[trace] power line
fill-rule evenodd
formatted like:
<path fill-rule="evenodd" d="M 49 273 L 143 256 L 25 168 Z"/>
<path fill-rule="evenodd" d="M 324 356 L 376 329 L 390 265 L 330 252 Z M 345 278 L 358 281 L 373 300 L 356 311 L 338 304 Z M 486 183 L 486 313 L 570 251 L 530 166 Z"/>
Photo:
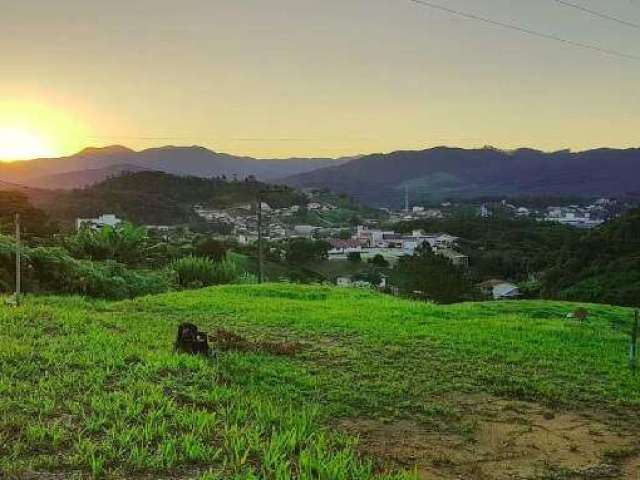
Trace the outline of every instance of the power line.
<path fill-rule="evenodd" d="M 553 34 L 549 34 L 535 30 L 481 16 L 447 7 L 424 0 L 408 0 L 418 5 L 442 11 L 454 15 L 496 26 L 524 33 L 533 36 L 550 40 L 600 53 L 636 61 L 640 61 L 640 56 L 602 47 L 596 45 L 570 40 Z"/>
<path fill-rule="evenodd" d="M 624 20 L 598 11 L 592 10 L 586 7 L 563 0 L 554 0 L 558 3 L 567 7 L 576 9 L 585 13 L 604 19 L 623 25 L 640 30 L 640 24 L 635 23 Z"/>

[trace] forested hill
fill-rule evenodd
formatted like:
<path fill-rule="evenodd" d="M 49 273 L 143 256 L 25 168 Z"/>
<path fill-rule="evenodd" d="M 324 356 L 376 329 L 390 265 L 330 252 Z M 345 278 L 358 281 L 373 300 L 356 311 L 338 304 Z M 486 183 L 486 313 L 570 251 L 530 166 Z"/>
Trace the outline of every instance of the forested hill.
<path fill-rule="evenodd" d="M 264 188 L 266 184 L 244 181 L 230 181 L 218 178 L 208 179 L 190 176 L 180 176 L 154 171 L 142 171 L 113 177 L 93 186 L 69 191 L 58 191 L 55 196 L 55 200 L 39 207 L 44 209 L 54 218 L 63 221 L 70 221 L 78 217 L 92 217 L 104 213 L 113 213 L 120 217 L 138 224 L 159 224 L 166 225 L 188 223 L 194 220 L 193 205 L 198 204 L 212 207 L 223 208 L 255 201 L 257 188 Z M 284 191 L 269 194 L 266 199 L 273 207 L 288 206 L 305 202 L 302 193 L 286 187 Z"/>
<path fill-rule="evenodd" d="M 439 147 L 421 151 L 400 151 L 387 154 L 366 155 L 338 166 L 328 167 L 286 178 L 288 184 L 298 187 L 328 188 L 335 192 L 348 194 L 365 203 L 380 206 L 399 206 L 403 203 L 405 188 L 409 190 L 411 201 L 416 204 L 453 199 L 476 198 L 484 196 L 538 196 L 542 195 L 609 196 L 637 195 L 640 190 L 640 149 L 599 149 L 581 152 L 560 151 L 550 153 L 529 149 L 506 151 L 493 148 L 469 149 Z"/>
<path fill-rule="evenodd" d="M 579 299 L 583 301 L 605 302 L 631 306 L 640 306 L 640 209 L 636 209 L 582 236 L 559 252 L 555 268 L 551 269 L 545 277 L 546 295 L 570 299 Z"/>
<path fill-rule="evenodd" d="M 427 231 L 444 231 L 461 237 L 459 248 L 470 258 L 469 276 L 475 282 L 504 277 L 527 287 L 527 295 L 549 298 L 640 307 L 640 208 L 628 212 L 596 229 L 587 231 L 564 226 L 551 222 L 542 222 L 530 219 L 495 216 L 487 219 L 474 216 L 466 216 L 406 222 L 394 226 L 397 231 L 409 232 L 415 229 L 423 229 Z"/>

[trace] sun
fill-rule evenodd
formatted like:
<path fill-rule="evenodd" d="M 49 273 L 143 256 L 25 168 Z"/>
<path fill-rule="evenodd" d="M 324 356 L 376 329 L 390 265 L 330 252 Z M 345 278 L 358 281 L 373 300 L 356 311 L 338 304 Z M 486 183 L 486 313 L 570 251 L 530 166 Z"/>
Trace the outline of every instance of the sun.
<path fill-rule="evenodd" d="M 0 126 L 0 160 L 4 161 L 13 160 L 23 160 L 51 156 L 54 151 L 48 141 L 43 137 L 31 131 L 18 128 Z"/>

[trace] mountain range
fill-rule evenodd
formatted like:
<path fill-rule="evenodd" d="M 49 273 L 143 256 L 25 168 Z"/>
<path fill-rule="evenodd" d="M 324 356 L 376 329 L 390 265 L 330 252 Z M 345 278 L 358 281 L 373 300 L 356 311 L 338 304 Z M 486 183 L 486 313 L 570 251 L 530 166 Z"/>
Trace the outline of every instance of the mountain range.
<path fill-rule="evenodd" d="M 568 151 L 546 152 L 525 148 L 509 151 L 488 147 L 477 149 L 439 147 L 417 151 L 400 151 L 347 158 L 331 159 L 324 158 L 258 159 L 219 153 L 200 147 L 165 147 L 136 151 L 120 146 L 102 148 L 89 148 L 67 157 L 0 163 L 0 181 L 4 190 L 13 184 L 40 189 L 68 189 L 88 186 L 124 172 L 153 171 L 210 178 L 221 176 L 243 178 L 252 174 L 262 181 L 283 183 L 298 188 L 319 188 L 347 194 L 368 205 L 382 207 L 396 207 L 402 205 L 407 191 L 413 204 L 485 197 L 541 196 L 546 195 L 573 197 L 616 196 L 640 196 L 640 148 L 620 149 L 603 148 L 579 152 Z"/>
<path fill-rule="evenodd" d="M 411 203 L 419 203 L 482 197 L 527 196 L 539 196 L 543 195 L 587 197 L 640 195 L 640 149 L 598 149 L 574 153 L 567 150 L 549 153 L 531 149 L 508 151 L 487 147 L 480 149 L 467 149 L 439 147 L 420 151 L 399 151 L 387 154 L 365 155 L 343 164 L 294 175 L 286 179 L 287 184 L 301 188 L 327 188 L 338 193 L 346 193 L 367 204 L 377 206 L 401 206 L 408 190 Z"/>
<path fill-rule="evenodd" d="M 298 158 L 284 159 L 258 159 L 215 152 L 202 147 L 175 147 L 171 146 L 135 151 L 122 146 L 110 146 L 102 148 L 87 148 L 71 156 L 55 158 L 42 158 L 31 160 L 0 163 L 0 180 L 32 187 L 55 189 L 67 189 L 88 186 L 125 171 L 130 172 L 153 170 L 175 174 L 196 176 L 209 178 L 220 176 L 244 178 L 252 175 L 261 180 L 272 180 L 306 172 L 319 168 L 341 164 L 349 159 L 302 159 Z"/>

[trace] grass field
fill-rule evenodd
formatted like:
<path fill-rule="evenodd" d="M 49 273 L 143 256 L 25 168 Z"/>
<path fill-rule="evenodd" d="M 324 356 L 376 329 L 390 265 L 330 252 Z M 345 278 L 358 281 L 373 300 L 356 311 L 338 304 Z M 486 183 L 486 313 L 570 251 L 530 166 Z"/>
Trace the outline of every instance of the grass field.
<path fill-rule="evenodd" d="M 260 286 L 226 286 L 111 303 L 59 297 L 31 297 L 19 308 L 3 308 L 0 314 L 0 478 L 245 479 L 557 478 L 638 478 L 639 453 L 640 374 L 634 375 L 627 367 L 629 309 L 588 304 L 590 316 L 584 324 L 565 317 L 577 305 L 558 302 L 528 301 L 440 306 L 411 302 L 365 291 L 279 284 Z M 247 340 L 208 359 L 172 353 L 176 326 L 186 320 L 211 333 L 220 327 L 243 336 Z M 283 342 L 296 348 L 274 354 L 260 345 Z"/>

